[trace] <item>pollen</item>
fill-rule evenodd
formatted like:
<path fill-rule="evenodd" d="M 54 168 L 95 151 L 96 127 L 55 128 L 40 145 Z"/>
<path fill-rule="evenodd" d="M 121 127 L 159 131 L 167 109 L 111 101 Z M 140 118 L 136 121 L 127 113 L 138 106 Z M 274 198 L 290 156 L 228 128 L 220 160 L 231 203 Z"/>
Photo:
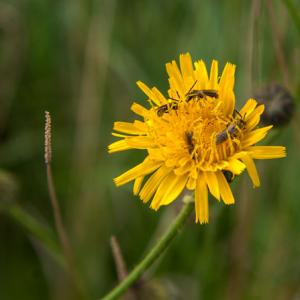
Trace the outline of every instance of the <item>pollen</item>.
<path fill-rule="evenodd" d="M 162 206 L 169 204 L 176 200 L 185 188 L 195 192 L 195 202 L 196 222 L 207 223 L 209 219 L 208 190 L 218 201 L 223 200 L 225 204 L 234 204 L 234 199 L 227 178 L 224 174 L 231 174 L 230 178 L 234 178 L 246 169 L 255 187 L 260 185 L 259 177 L 255 166 L 254 159 L 268 159 L 285 157 L 285 148 L 281 146 L 256 146 L 266 135 L 272 126 L 257 128 L 264 109 L 264 105 L 258 105 L 255 99 L 249 99 L 240 111 L 235 106 L 234 82 L 235 76 L 235 66 L 227 62 L 220 77 L 218 71 L 218 62 L 213 60 L 209 73 L 203 61 L 192 62 L 191 56 L 187 53 L 180 56 L 179 68 L 175 60 L 165 66 L 168 74 L 169 88 L 165 97 L 156 87 L 150 88 L 139 80 L 138 85 L 148 98 L 149 108 L 144 107 L 134 102 L 131 108 L 143 120 L 137 120 L 132 123 L 122 122 L 115 122 L 113 135 L 123 138 L 109 145 L 109 153 L 133 149 L 146 149 L 147 154 L 143 162 L 114 179 L 117 187 L 134 180 L 133 192 L 140 197 L 143 202 L 151 201 L 150 207 L 157 210 Z"/>

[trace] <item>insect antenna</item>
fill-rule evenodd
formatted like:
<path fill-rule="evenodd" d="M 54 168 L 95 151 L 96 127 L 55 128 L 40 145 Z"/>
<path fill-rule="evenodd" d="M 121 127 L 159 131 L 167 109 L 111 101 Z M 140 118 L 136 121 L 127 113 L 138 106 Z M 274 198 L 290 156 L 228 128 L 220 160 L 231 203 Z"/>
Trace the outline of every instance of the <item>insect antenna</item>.
<path fill-rule="evenodd" d="M 198 80 L 195 80 L 195 81 L 191 87 L 186 94 L 187 95 L 190 93 L 195 86 Z"/>
<path fill-rule="evenodd" d="M 234 109 L 234 113 L 236 116 L 236 114 L 242 119 L 244 119 L 245 115 L 243 117 L 241 114 L 238 110 Z"/>
<path fill-rule="evenodd" d="M 172 99 L 171 100 L 179 102 L 180 100 L 181 99 L 177 99 L 170 97 L 168 97 L 168 99 Z"/>

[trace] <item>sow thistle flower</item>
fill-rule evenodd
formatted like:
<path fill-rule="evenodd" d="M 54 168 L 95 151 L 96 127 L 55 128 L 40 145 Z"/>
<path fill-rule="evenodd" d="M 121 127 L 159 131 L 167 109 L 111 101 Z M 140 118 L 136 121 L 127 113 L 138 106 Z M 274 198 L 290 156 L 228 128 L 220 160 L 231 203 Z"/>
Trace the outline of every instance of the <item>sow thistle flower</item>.
<path fill-rule="evenodd" d="M 194 192 L 196 222 L 208 223 L 209 217 L 208 191 L 218 200 L 228 205 L 234 203 L 234 198 L 228 182 L 228 174 L 232 177 L 240 175 L 246 168 L 255 188 L 259 186 L 260 182 L 254 159 L 269 159 L 285 157 L 285 147 L 279 146 L 256 146 L 266 135 L 272 126 L 257 128 L 261 115 L 264 110 L 264 105 L 258 105 L 254 99 L 249 99 L 239 112 L 235 106 L 234 82 L 235 78 L 235 65 L 227 63 L 220 77 L 218 71 L 218 62 L 214 60 L 211 65 L 209 75 L 203 60 L 197 61 L 193 64 L 190 53 L 180 55 L 180 66 L 174 60 L 166 65 L 170 86 L 167 98 L 155 87 L 151 88 L 138 80 L 137 85 L 146 95 L 150 104 L 148 108 L 136 103 L 131 106 L 131 110 L 142 118 L 131 123 L 127 122 L 115 122 L 113 135 L 122 139 L 109 145 L 109 153 L 133 149 L 142 149 L 147 150 L 147 156 L 141 163 L 114 179 L 117 187 L 134 180 L 133 193 L 139 196 L 144 203 L 151 201 L 151 208 L 158 210 L 160 206 L 172 203 L 182 192 L 185 188 Z"/>

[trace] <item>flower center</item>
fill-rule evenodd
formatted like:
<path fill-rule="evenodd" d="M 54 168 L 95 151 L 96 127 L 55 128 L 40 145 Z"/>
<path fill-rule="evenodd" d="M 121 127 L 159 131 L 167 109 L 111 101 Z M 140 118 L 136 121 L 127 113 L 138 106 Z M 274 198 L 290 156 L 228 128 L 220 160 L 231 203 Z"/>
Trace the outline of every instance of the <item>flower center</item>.
<path fill-rule="evenodd" d="M 243 126 L 242 117 L 235 113 L 234 116 L 225 116 L 222 111 L 221 106 L 221 100 L 210 97 L 200 98 L 195 98 L 187 102 L 185 101 L 173 102 L 163 107 L 153 108 L 151 116 L 152 121 L 149 124 L 149 135 L 154 139 L 157 149 L 161 149 L 163 155 L 166 160 L 172 161 L 174 165 L 180 164 L 181 161 L 189 162 L 203 170 L 211 169 L 214 165 L 222 160 L 225 160 L 239 149 Z"/>

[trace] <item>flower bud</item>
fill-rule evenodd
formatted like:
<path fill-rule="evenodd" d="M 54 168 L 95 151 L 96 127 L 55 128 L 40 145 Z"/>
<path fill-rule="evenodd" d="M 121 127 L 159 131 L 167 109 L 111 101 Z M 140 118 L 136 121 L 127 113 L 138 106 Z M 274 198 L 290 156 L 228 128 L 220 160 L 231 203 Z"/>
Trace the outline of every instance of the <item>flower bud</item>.
<path fill-rule="evenodd" d="M 293 115 L 295 106 L 293 97 L 286 88 L 281 85 L 277 83 L 271 83 L 266 85 L 259 90 L 255 93 L 255 97 L 259 103 L 265 105 L 265 109 L 262 115 L 261 120 L 262 125 L 272 125 L 275 127 L 279 127 L 289 122 Z"/>

